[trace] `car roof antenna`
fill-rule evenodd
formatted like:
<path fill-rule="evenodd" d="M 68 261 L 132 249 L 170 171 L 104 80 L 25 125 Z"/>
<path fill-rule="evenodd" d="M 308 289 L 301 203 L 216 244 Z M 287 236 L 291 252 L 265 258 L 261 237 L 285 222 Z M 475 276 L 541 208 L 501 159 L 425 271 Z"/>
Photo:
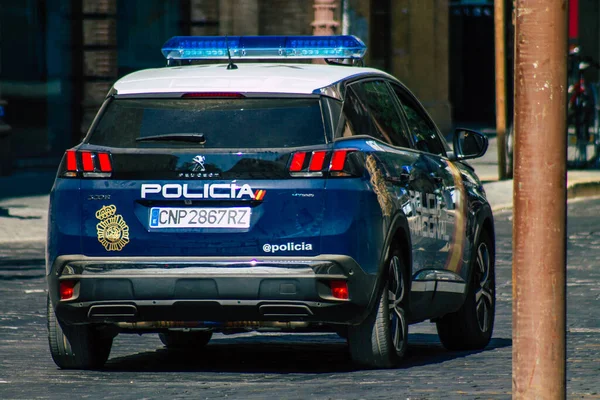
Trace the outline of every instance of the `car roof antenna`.
<path fill-rule="evenodd" d="M 228 41 L 228 37 L 226 34 L 226 42 L 227 52 L 229 63 L 226 69 L 229 70 L 239 69 L 237 68 L 239 67 L 232 62 L 230 50 Z"/>

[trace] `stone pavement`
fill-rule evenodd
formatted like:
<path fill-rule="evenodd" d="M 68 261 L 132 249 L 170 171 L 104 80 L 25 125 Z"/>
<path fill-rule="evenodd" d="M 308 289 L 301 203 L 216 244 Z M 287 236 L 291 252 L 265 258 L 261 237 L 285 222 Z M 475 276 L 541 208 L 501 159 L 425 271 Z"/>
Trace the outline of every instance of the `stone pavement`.
<path fill-rule="evenodd" d="M 388 370 L 359 370 L 351 362 L 345 341 L 333 334 L 242 333 L 233 335 L 216 334 L 203 352 L 168 352 L 155 335 L 117 335 L 106 369 L 97 371 L 73 371 L 57 369 L 51 360 L 46 337 L 46 286 L 42 263 L 0 264 L 0 399 L 71 399 L 74 393 L 84 394 L 89 398 L 111 398 L 128 399 L 151 398 L 192 399 L 205 398 L 281 399 L 511 399 L 512 324 L 512 212 L 496 212 L 496 279 L 497 297 L 494 332 L 491 342 L 483 351 L 447 351 L 441 346 L 434 324 L 427 322 L 411 326 L 408 351 L 400 368 Z M 567 399 L 600 399 L 600 328 L 597 311 L 600 298 L 600 232 L 600 199 L 569 202 L 569 222 L 567 284 Z"/>
<path fill-rule="evenodd" d="M 477 174 L 484 183 L 484 187 L 489 201 L 494 211 L 512 207 L 513 187 L 513 180 L 498 181 L 497 144 L 495 136 L 489 137 L 489 145 L 488 150 L 484 156 L 469 162 L 474 168 Z M 585 170 L 569 170 L 567 176 L 567 187 L 568 197 L 572 198 L 594 196 L 600 196 L 600 170 L 594 169 L 589 169 Z M 487 132 L 483 129 L 486 134 L 496 134 L 493 130 Z"/>

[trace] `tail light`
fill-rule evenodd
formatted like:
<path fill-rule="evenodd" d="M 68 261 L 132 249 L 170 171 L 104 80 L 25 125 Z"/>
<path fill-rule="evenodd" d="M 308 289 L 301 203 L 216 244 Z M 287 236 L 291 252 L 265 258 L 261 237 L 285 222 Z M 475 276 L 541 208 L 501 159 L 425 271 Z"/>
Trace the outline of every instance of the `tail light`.
<path fill-rule="evenodd" d="M 110 153 L 104 152 L 86 151 L 66 150 L 65 159 L 61 167 L 61 171 L 60 175 L 64 177 L 78 177 L 101 178 L 111 177 L 112 173 L 112 162 Z"/>
<path fill-rule="evenodd" d="M 326 151 L 300 152 L 296 152 L 292 155 L 289 167 L 289 172 L 292 177 L 321 177 L 327 175 L 333 177 L 355 177 L 362 176 L 362 168 L 358 162 L 358 157 L 354 157 L 360 154 L 359 150 L 351 149 L 340 149 L 342 150 Z"/>

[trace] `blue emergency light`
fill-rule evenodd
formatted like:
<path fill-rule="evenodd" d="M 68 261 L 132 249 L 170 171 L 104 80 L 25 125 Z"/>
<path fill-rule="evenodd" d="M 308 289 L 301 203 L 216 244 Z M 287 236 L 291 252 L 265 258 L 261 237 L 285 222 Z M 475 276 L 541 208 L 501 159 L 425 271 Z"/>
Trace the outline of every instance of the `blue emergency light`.
<path fill-rule="evenodd" d="M 341 35 L 337 36 L 176 36 L 170 39 L 162 46 L 162 54 L 169 60 L 232 59 L 313 59 L 317 58 L 328 59 L 362 59 L 367 49 L 364 43 L 357 37 L 350 35 Z"/>

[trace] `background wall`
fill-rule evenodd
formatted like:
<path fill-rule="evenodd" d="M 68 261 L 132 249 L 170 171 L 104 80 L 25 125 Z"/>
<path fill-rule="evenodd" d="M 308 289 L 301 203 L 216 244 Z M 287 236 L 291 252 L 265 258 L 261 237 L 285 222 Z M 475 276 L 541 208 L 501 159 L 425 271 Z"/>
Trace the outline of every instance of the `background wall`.
<path fill-rule="evenodd" d="M 311 34 L 316 26 L 331 32 L 355 34 L 369 45 L 365 64 L 390 72 L 410 87 L 424 103 L 442 131 L 449 132 L 454 124 L 468 122 L 491 127 L 495 124 L 493 29 L 493 0 L 136 0 L 0 0 L 0 105 L 6 101 L 4 118 L 0 114 L 0 124 L 12 127 L 11 153 L 20 167 L 57 163 L 65 149 L 78 143 L 111 85 L 116 79 L 135 70 L 165 66 L 160 48 L 166 39 L 175 35 L 242 35 Z M 600 2 L 596 0 L 579 0 L 580 14 L 579 41 L 585 54 L 600 60 Z M 315 6 L 332 8 L 331 20 L 315 23 Z M 590 71 L 595 81 L 598 77 L 598 71 Z M 6 147 L 7 142 L 0 138 L 0 147 Z M 513 2 L 506 0 L 509 14 Z"/>

